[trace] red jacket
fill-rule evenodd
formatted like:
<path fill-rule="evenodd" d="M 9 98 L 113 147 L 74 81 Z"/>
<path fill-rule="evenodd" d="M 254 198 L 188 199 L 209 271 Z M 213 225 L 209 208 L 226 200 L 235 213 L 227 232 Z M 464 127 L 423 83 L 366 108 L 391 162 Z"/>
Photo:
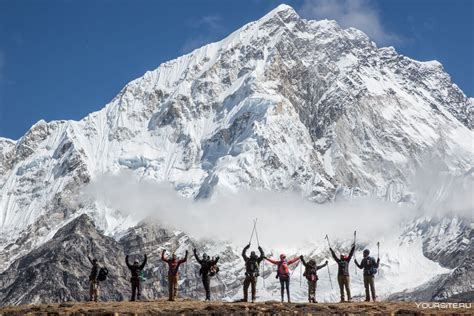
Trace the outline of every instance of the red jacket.
<path fill-rule="evenodd" d="M 282 260 L 277 260 L 269 258 L 266 258 L 266 260 L 278 266 L 278 274 L 281 276 L 289 276 L 289 265 L 294 263 L 300 260 L 299 256 L 294 258 L 288 261 L 286 259 Z"/>
<path fill-rule="evenodd" d="M 172 275 L 174 276 L 179 274 L 178 272 L 179 266 L 183 263 L 187 261 L 187 253 L 186 251 L 186 256 L 182 259 L 181 260 L 173 259 L 167 259 L 165 256 L 165 252 L 163 252 L 162 255 L 162 260 L 167 263 L 169 268 L 168 275 Z"/>

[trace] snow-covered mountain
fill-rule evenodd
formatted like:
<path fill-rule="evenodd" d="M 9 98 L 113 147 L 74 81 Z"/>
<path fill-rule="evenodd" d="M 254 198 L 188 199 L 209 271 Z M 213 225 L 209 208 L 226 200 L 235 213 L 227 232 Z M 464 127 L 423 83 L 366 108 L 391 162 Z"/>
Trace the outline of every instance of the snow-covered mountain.
<path fill-rule="evenodd" d="M 438 61 L 420 62 L 398 54 L 393 47 L 378 48 L 364 33 L 353 28 L 343 29 L 334 21 L 303 20 L 290 6 L 280 5 L 259 20 L 245 25 L 221 41 L 207 45 L 169 62 L 126 85 L 115 98 L 100 111 L 92 113 L 80 121 L 39 121 L 18 141 L 0 138 L 0 267 L 9 276 L 9 265 L 51 239 L 59 229 L 81 214 L 88 213 L 106 236 L 120 236 L 140 221 L 96 201 L 77 201 L 76 197 L 85 186 L 105 174 L 129 169 L 139 178 L 157 182 L 169 182 L 183 196 L 195 199 L 210 198 L 217 188 L 236 193 L 240 189 L 295 190 L 309 200 L 319 203 L 329 202 L 344 196 L 373 196 L 390 202 L 415 204 L 417 197 L 411 190 L 416 169 L 429 159 L 442 160 L 444 171 L 456 177 L 465 175 L 473 166 L 474 103 L 454 84 Z M 416 239 L 401 235 L 399 242 L 411 250 L 426 254 L 416 259 L 430 272 L 405 287 L 388 288 L 393 291 L 408 290 L 461 265 L 464 257 L 455 262 L 442 261 L 439 257 L 426 255 L 435 236 L 447 245 L 457 239 L 457 235 L 434 236 L 442 223 L 428 220 L 427 226 L 416 226 Z M 445 219 L 458 234 L 473 229 L 469 222 L 452 217 Z M 386 258 L 390 263 L 387 276 L 405 259 Z M 464 247 L 473 249 L 470 239 Z M 13 302 L 0 294 L 0 299 Z M 229 275 L 226 280 L 236 279 Z"/>

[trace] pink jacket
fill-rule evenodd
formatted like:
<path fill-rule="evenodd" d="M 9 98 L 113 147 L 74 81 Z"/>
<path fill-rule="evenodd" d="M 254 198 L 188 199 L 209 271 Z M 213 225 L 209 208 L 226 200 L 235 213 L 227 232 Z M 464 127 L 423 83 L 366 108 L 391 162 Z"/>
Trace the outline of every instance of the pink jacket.
<path fill-rule="evenodd" d="M 299 256 L 294 258 L 288 261 L 286 259 L 282 260 L 277 260 L 269 258 L 266 258 L 266 260 L 278 266 L 278 274 L 280 275 L 284 275 L 288 276 L 289 274 L 289 265 L 294 263 L 300 260 Z"/>

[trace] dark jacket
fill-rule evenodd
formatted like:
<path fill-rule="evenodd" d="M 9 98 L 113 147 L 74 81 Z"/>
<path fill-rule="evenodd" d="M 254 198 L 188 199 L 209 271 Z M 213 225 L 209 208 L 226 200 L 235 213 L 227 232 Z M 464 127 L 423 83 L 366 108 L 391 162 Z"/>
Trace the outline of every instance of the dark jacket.
<path fill-rule="evenodd" d="M 99 271 L 99 266 L 97 262 L 95 264 L 93 261 L 89 256 L 88 259 L 92 265 L 92 268 L 90 273 L 89 280 L 97 280 L 98 275 Z"/>
<path fill-rule="evenodd" d="M 139 280 L 139 277 L 140 273 L 143 269 L 146 264 L 147 260 L 147 255 L 145 254 L 143 263 L 140 265 L 130 264 L 128 259 L 129 257 L 127 254 L 126 259 L 126 263 L 128 268 L 130 269 L 132 277 L 130 278 L 133 280 Z"/>
<path fill-rule="evenodd" d="M 319 269 L 323 268 L 328 264 L 327 262 L 321 265 L 316 265 L 316 267 L 313 266 L 306 262 L 302 256 L 301 259 L 301 260 L 305 268 L 310 269 L 314 269 L 315 267 L 315 271 L 319 270 Z"/>
<path fill-rule="evenodd" d="M 168 264 L 168 269 L 169 267 L 168 274 L 169 275 L 174 276 L 178 275 L 178 270 L 180 265 L 185 262 L 187 261 L 188 253 L 188 251 L 187 250 L 184 258 L 180 260 L 176 259 L 167 259 L 165 256 L 165 251 L 162 252 L 162 257 L 161 259 Z"/>
<path fill-rule="evenodd" d="M 317 271 L 318 270 L 326 266 L 327 264 L 327 262 L 323 264 L 318 266 L 317 264 L 312 265 L 308 263 L 304 260 L 303 256 L 300 257 L 303 265 L 305 267 L 305 271 L 303 275 L 305 276 L 307 280 L 314 282 L 318 280 Z"/>
<path fill-rule="evenodd" d="M 337 262 L 338 266 L 338 276 L 340 275 L 349 276 L 349 264 L 352 257 L 354 253 L 355 249 L 355 245 L 353 245 L 351 249 L 348 257 L 344 260 L 337 257 L 332 248 L 330 248 L 331 253 L 335 261 Z"/>
<path fill-rule="evenodd" d="M 379 268 L 380 259 L 379 257 L 376 261 L 373 257 L 368 256 L 370 257 L 364 257 L 361 262 L 360 265 L 355 259 L 355 263 L 359 269 L 363 269 L 363 274 L 366 275 L 372 275 L 374 274 L 370 272 L 371 267 L 373 267 L 377 269 Z"/>
<path fill-rule="evenodd" d="M 215 257 L 217 258 L 214 260 L 210 260 L 200 259 L 196 251 L 194 251 L 194 254 L 195 258 L 197 261 L 201 266 L 200 270 L 200 274 L 205 276 L 209 274 L 210 268 L 214 265 L 219 261 L 219 257 Z"/>
<path fill-rule="evenodd" d="M 260 253 L 260 257 L 248 257 L 246 254 L 247 250 L 249 249 L 250 245 L 248 245 L 243 249 L 242 254 L 242 256 L 244 260 L 246 269 L 246 275 L 249 276 L 258 276 L 259 274 L 259 267 L 260 263 L 264 260 L 265 256 L 263 250 L 260 246 L 258 248 Z"/>

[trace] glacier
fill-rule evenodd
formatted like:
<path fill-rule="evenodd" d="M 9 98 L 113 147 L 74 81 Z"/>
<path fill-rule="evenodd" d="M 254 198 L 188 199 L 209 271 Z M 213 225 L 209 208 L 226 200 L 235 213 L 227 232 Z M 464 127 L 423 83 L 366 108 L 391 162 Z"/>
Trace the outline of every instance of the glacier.
<path fill-rule="evenodd" d="M 421 209 L 432 208 L 413 188 L 419 168 L 433 161 L 442 161 L 440 170 L 454 178 L 466 177 L 473 165 L 473 123 L 474 103 L 455 85 L 438 61 L 420 62 L 397 53 L 393 47 L 379 47 L 362 32 L 353 28 L 343 29 L 333 20 L 304 20 L 288 5 L 280 5 L 257 21 L 249 23 L 218 42 L 201 47 L 188 54 L 164 63 L 127 84 L 108 105 L 78 121 L 39 121 L 19 140 L 0 138 L 0 269 L 7 276 L 11 265 L 53 239 L 57 232 L 83 214 L 87 214 L 105 235 L 119 239 L 145 219 L 117 209 L 93 199 L 78 199 L 86 188 L 108 174 L 116 175 L 126 170 L 142 181 L 168 184 L 183 197 L 196 201 L 211 199 L 220 194 L 239 194 L 240 190 L 263 191 L 293 191 L 316 204 L 368 197 Z M 386 262 L 378 282 L 380 296 L 387 297 L 391 293 L 414 289 L 440 275 L 449 275 L 471 257 L 472 200 L 466 205 L 471 216 L 464 221 L 445 204 L 442 215 L 425 215 L 409 231 L 401 231 L 386 241 L 390 248 L 381 259 Z M 235 274 L 242 271 L 230 268 L 222 283 L 234 285 L 232 291 L 220 290 L 220 297 L 235 298 L 240 280 Z M 438 243 L 468 250 L 451 261 L 437 254 L 434 237 Z M 319 293 L 324 293 L 323 300 L 336 299 L 322 271 Z M 269 299 L 276 292 L 276 282 L 267 274 L 268 289 L 260 295 Z M 239 264 L 237 245 L 229 245 L 234 253 L 225 264 L 231 267 Z M 438 233 L 447 222 L 452 226 L 453 235 Z M 435 297 L 444 299 L 469 289 L 463 288 Z M 314 253 L 321 261 L 328 256 L 320 249 Z M 304 284 L 294 294 L 302 300 L 304 296 Z M 308 245 L 295 251 L 309 252 L 318 249 Z M 468 181 L 466 192 L 472 193 L 472 176 Z M 353 276 L 353 283 L 359 286 L 360 278 Z M 410 266 L 423 267 L 416 274 Z M 443 194 L 441 189 L 429 194 Z M 348 247 L 341 241 L 340 248 Z"/>

